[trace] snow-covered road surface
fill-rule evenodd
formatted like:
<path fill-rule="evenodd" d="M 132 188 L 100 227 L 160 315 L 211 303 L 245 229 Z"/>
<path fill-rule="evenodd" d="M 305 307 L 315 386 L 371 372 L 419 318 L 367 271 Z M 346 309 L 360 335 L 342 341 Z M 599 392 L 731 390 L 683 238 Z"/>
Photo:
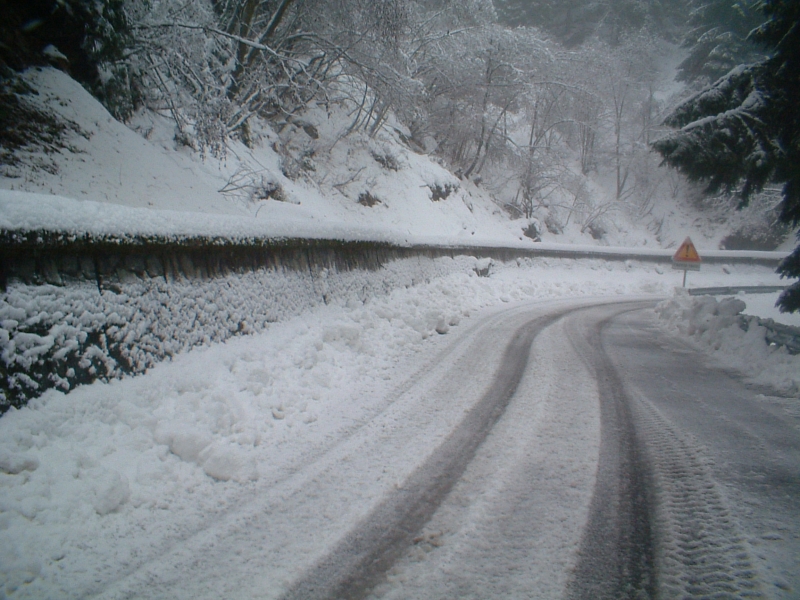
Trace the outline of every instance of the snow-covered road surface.
<path fill-rule="evenodd" d="M 675 278 L 651 266 L 593 261 L 525 261 L 494 266 L 490 278 L 476 276 L 469 263 L 455 273 L 365 299 L 342 297 L 338 302 L 271 325 L 267 331 L 183 354 L 140 377 L 89 385 L 65 395 L 52 390 L 23 410 L 7 412 L 0 421 L 0 591 L 12 598 L 157 598 L 280 597 L 313 580 L 315 571 L 380 507 L 408 493 L 407 485 L 486 395 L 510 339 L 524 323 L 589 302 L 592 294 L 612 303 L 634 295 L 667 295 Z M 433 597 L 472 590 L 512 595 L 535 589 L 543 597 L 558 597 L 567 585 L 589 510 L 600 443 L 598 390 L 587 366 L 566 338 L 561 319 L 535 337 L 530 363 L 510 403 L 442 504 L 374 591 L 396 597 Z M 738 267 L 701 272 L 704 285 L 773 283 L 778 278 L 766 268 Z"/>
<path fill-rule="evenodd" d="M 649 465 L 641 444 L 630 400 L 625 393 L 625 382 L 610 361 L 602 340 L 602 331 L 622 314 L 635 309 L 652 309 L 652 303 L 632 305 L 627 304 L 595 307 L 571 316 L 566 325 L 568 342 L 582 356 L 597 384 L 601 417 L 601 444 L 598 458 L 596 480 L 587 526 L 583 538 L 574 578 L 570 582 L 569 597 L 575 599 L 616 600 L 626 598 L 656 598 L 658 588 L 654 555 L 655 547 L 652 500 L 654 492 L 649 475 Z"/>
<path fill-rule="evenodd" d="M 625 384 L 624 393 L 634 415 L 637 441 L 648 462 L 655 497 L 654 516 L 660 545 L 656 562 L 663 597 L 727 595 L 733 597 L 797 598 L 800 593 L 800 443 L 800 423 L 797 398 L 785 397 L 768 388 L 744 384 L 739 376 L 722 370 L 679 338 L 665 336 L 649 311 L 626 312 L 602 329 L 602 346 Z"/>
<path fill-rule="evenodd" d="M 799 588 L 795 568 L 800 557 L 800 502 L 800 438 L 794 399 L 770 399 L 709 362 L 703 355 L 659 329 L 648 302 L 597 305 L 569 312 L 540 332 L 531 351 L 528 391 L 524 382 L 456 487 L 373 596 L 385 598 L 472 598 L 509 597 L 600 599 L 675 597 L 794 598 Z M 548 382 L 557 374 L 556 393 Z"/>
<path fill-rule="evenodd" d="M 211 597 L 362 597 L 417 537 L 431 534 L 421 531 L 433 510 L 457 481 L 476 448 L 500 416 L 523 372 L 527 375 L 513 401 L 516 416 L 502 418 L 523 430 L 498 436 L 513 443 L 501 445 L 502 452 L 514 455 L 490 469 L 505 474 L 505 485 L 519 486 L 520 467 L 546 474 L 549 502 L 526 501 L 530 509 L 546 517 L 534 539 L 512 528 L 524 548 L 536 547 L 543 564 L 497 540 L 489 545 L 494 559 L 480 577 L 498 578 L 497 563 L 528 564 L 525 576 L 515 582 L 501 577 L 513 589 L 561 589 L 578 541 L 594 482 L 598 437 L 597 402 L 591 379 L 581 375 L 580 360 L 573 355 L 552 356 L 546 344 L 537 350 L 534 369 L 525 369 L 526 350 L 535 334 L 559 315 L 588 301 L 530 304 L 497 313 L 454 339 L 434 360 L 393 390 L 371 417 L 282 474 L 277 481 L 260 480 L 244 502 L 237 503 L 185 539 L 94 594 L 100 598 L 135 597 L 184 598 Z M 482 492 L 508 499 L 501 484 L 494 483 Z M 525 478 L 518 499 L 530 492 L 529 480 Z M 573 379 L 581 394 L 561 383 Z M 524 467 L 519 458 L 531 453 L 535 455 Z M 507 505 L 508 514 L 521 515 L 517 506 Z M 563 401 L 571 397 L 575 410 L 566 410 Z M 530 439 L 528 433 L 538 429 L 544 434 Z M 235 559 L 245 551 L 248 560 Z M 508 365 L 509 353 L 517 363 Z M 549 514 L 555 504 L 559 515 Z M 490 539 L 500 534 L 489 530 Z"/>
<path fill-rule="evenodd" d="M 464 409 L 464 414 L 457 426 L 448 432 L 441 443 L 396 491 L 376 509 L 302 581 L 291 589 L 290 598 L 362 598 L 372 589 L 410 546 L 424 542 L 445 543 L 444 533 L 433 534 L 422 531 L 434 512 L 460 480 L 481 446 L 512 402 L 520 403 L 519 384 L 529 367 L 528 359 L 532 343 L 542 331 L 574 307 L 569 305 L 541 315 L 541 307 L 509 313 L 489 324 L 490 331 L 476 332 L 454 370 L 435 374 L 439 379 L 436 388 L 426 392 L 430 400 L 456 406 L 459 400 L 475 398 L 470 391 L 486 389 L 479 401 Z M 482 357 L 489 346 L 505 347 L 493 373 L 481 368 Z M 515 528 L 501 532 L 519 538 L 526 548 L 553 540 L 524 535 L 523 531 Z M 520 421 L 533 428 L 541 418 L 541 401 L 528 402 L 536 411 Z M 506 538 L 494 546 L 495 559 L 501 556 L 507 560 L 508 542 Z M 506 442 L 515 438 L 530 448 L 527 431 L 514 436 L 505 436 Z M 510 512 L 520 518 L 523 512 L 516 503 Z M 551 426 L 549 430 L 563 438 L 571 432 L 557 431 Z M 511 461 L 518 470 L 519 457 L 511 457 Z M 495 471 L 504 467 L 494 457 Z M 488 563 L 495 569 L 497 564 L 494 559 Z M 557 479 L 550 468 L 550 480 Z M 537 570 L 542 566 L 533 562 L 532 567 Z M 559 479 L 558 486 L 563 487 L 565 482 Z M 534 502 L 541 509 L 547 505 Z M 530 507 L 530 494 L 525 494 Z M 498 531 L 489 534 L 497 538 Z"/>

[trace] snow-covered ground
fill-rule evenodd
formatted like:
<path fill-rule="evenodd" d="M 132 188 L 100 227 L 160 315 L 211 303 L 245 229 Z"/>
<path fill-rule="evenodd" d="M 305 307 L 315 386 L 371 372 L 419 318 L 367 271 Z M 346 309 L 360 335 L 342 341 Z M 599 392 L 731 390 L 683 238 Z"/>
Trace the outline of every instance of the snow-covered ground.
<path fill-rule="evenodd" d="M 543 259 L 494 266 L 491 277 L 479 277 L 470 269 L 370 298 L 345 297 L 270 326 L 265 332 L 194 350 L 153 368 L 143 376 L 85 386 L 65 395 L 53 389 L 21 410 L 11 410 L 0 419 L 0 575 L 3 593 L 14 598 L 79 597 L 100 591 L 160 553 L 177 546 L 220 512 L 290 474 L 293 468 L 342 437 L 354 424 L 369 421 L 404 379 L 434 359 L 439 352 L 490 313 L 521 303 L 579 296 L 670 295 L 681 274 L 642 264 Z M 737 266 L 729 273 L 712 266 L 692 275 L 694 286 L 775 284 L 778 277 L 767 268 Z M 258 548 L 242 548 L 241 561 Z M 796 360 L 783 367 L 799 372 Z"/>
<path fill-rule="evenodd" d="M 0 165 L 0 227 L 31 227 L 55 222 L 60 229 L 120 233 L 142 230 L 179 235 L 215 234 L 239 237 L 291 236 L 383 240 L 401 244 L 418 243 L 507 246 L 535 244 L 522 234 L 530 220 L 509 217 L 489 190 L 468 180 L 459 180 L 433 156 L 414 152 L 402 140 L 403 126 L 393 120 L 373 138 L 362 134 L 344 136 L 351 120 L 340 109 L 310 111 L 297 123 L 287 123 L 279 133 L 262 123 L 256 130 L 253 148 L 231 139 L 225 157 L 203 156 L 177 142 L 173 121 L 148 111 L 137 114 L 127 126 L 115 120 L 101 104 L 66 74 L 51 68 L 28 70 L 22 77 L 40 93 L 26 100 L 68 124 L 64 149 L 18 151 L 18 163 Z M 629 215 L 621 205 L 608 213 L 604 238 L 596 241 L 573 221 L 556 235 L 539 223 L 542 241 L 552 243 L 673 249 L 688 234 L 701 252 L 715 250 L 726 228 L 673 199 L 662 205 L 658 236 L 646 227 L 650 221 Z M 591 193 L 604 202 L 612 202 L 601 182 L 590 182 Z"/>
<path fill-rule="evenodd" d="M 0 190 L 41 194 L 26 198 L 30 213 L 9 215 L 3 225 L 38 223 L 42 219 L 65 219 L 65 226 L 102 228 L 108 222 L 119 222 L 118 210 L 140 209 L 129 227 L 152 226 L 177 234 L 206 231 L 216 223 L 220 235 L 292 236 L 390 240 L 402 243 L 519 243 L 525 222 L 509 220 L 485 193 L 469 182 L 463 183 L 429 157 L 414 153 L 397 140 L 398 133 L 391 128 L 374 139 L 359 137 L 341 139 L 348 119 L 316 119 L 317 140 L 308 136 L 302 127 L 292 127 L 281 137 L 267 127 L 261 132 L 258 145 L 252 148 L 231 140 L 225 159 L 205 156 L 175 143 L 174 123 L 151 113 L 141 113 L 127 126 L 115 120 L 88 92 L 66 74 L 53 69 L 31 69 L 23 76 L 40 94 L 30 101 L 76 126 L 69 136 L 69 148 L 54 152 L 22 152 L 21 163 L 0 168 Z M 312 153 L 315 161 L 290 179 L 285 173 L 293 170 L 274 148 L 277 144 L 297 146 L 300 152 Z M 367 207 L 357 200 L 367 191 L 380 202 Z M 435 188 L 444 191 L 448 186 L 451 191 L 445 199 L 432 200 Z"/>
<path fill-rule="evenodd" d="M 303 295 L 309 286 L 283 286 L 295 308 L 263 321 L 264 331 L 187 351 L 139 376 L 81 387 L 68 394 L 51 389 L 21 410 L 11 410 L 0 418 L 0 598 L 75 598 L 98 594 L 163 554 L 185 551 L 187 540 L 227 510 L 287 482 L 298 465 L 306 464 L 389 405 L 398 387 L 494 313 L 519 304 L 576 297 L 671 296 L 682 273 L 634 261 L 527 259 L 492 266 L 491 277 L 477 277 L 472 258 L 431 260 L 431 270 L 444 275 L 420 280 L 400 262 L 390 266 L 394 279 L 408 284 L 384 287 L 387 271 L 358 274 L 360 286 L 345 286 L 328 306 Z M 265 130 L 256 149 L 232 143 L 225 161 L 177 147 L 167 120 L 141 113 L 132 124 L 138 133 L 115 120 L 75 82 L 57 70 L 30 70 L 25 77 L 41 92 L 36 101 L 75 124 L 68 150 L 32 154 L 17 165 L 6 166 L 0 181 L 0 228 L 30 230 L 45 228 L 77 234 L 254 237 L 277 236 L 383 240 L 398 243 L 533 246 L 521 233 L 526 221 L 508 219 L 479 186 L 458 180 L 432 158 L 407 150 L 390 127 L 374 140 L 361 137 L 342 139 L 335 119 L 297 125 L 286 135 Z M 798 358 L 730 337 L 698 341 L 718 350 L 738 345 L 755 352 L 759 371 L 786 390 L 797 389 Z M 691 287 L 782 284 L 769 268 L 707 265 L 688 276 Z M 3 302 L 13 297 L 51 316 L 61 309 L 50 300 L 68 296 L 84 303 L 77 287 L 18 292 L 12 285 Z M 643 227 L 620 222 L 603 244 L 646 246 L 660 253 L 655 236 Z M 295 144 L 315 177 L 289 177 L 274 144 Z M 664 322 L 680 333 L 682 320 L 691 319 L 690 298 L 676 294 Z M 191 289 L 195 300 L 211 307 L 223 297 L 220 280 Z M 558 238 L 545 234 L 545 241 L 597 243 L 573 229 Z M 227 560 L 245 564 L 258 547 L 243 547 Z M 385 482 L 363 482 L 366 494 L 381 495 Z M 716 248 L 706 236 L 696 241 L 701 253 Z M 767 312 L 760 296 L 744 311 Z M 357 201 L 367 191 L 379 202 L 370 207 Z M 300 521 L 282 525 L 311 537 Z M 170 317 L 169 327 L 181 326 L 180 306 Z M 135 327 L 136 310 L 117 319 Z M 5 341 L 14 315 L 3 313 Z M 433 201 L 435 191 L 449 190 L 447 198 Z M 739 368 L 747 366 L 748 357 L 736 354 Z M 269 294 L 282 293 L 279 281 Z M 339 472 L 347 483 L 348 465 Z"/>

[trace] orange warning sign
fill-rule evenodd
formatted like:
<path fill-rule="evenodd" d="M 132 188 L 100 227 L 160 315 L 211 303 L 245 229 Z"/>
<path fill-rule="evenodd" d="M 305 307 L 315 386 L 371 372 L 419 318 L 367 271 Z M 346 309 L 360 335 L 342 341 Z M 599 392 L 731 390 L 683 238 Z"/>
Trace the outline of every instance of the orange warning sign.
<path fill-rule="evenodd" d="M 694 245 L 689 237 L 687 237 L 672 258 L 674 268 L 681 269 L 699 270 L 700 268 L 701 259 Z"/>

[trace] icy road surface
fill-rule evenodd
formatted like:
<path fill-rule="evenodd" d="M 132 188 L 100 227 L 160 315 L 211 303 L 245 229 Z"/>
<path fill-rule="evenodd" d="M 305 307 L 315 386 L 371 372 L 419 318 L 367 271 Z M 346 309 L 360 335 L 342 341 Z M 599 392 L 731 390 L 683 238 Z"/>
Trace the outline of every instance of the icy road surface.
<path fill-rule="evenodd" d="M 270 326 L 269 331 L 186 353 L 140 377 L 86 386 L 66 395 L 52 390 L 23 410 L 6 413 L 0 420 L 0 592 L 11 598 L 272 598 L 334 595 L 403 597 L 576 596 L 586 584 L 598 508 L 608 505 L 597 491 L 604 484 L 619 500 L 611 503 L 616 531 L 623 532 L 629 515 L 643 515 L 645 525 L 661 518 L 649 503 L 642 508 L 620 482 L 627 465 L 641 462 L 637 453 L 620 452 L 621 461 L 607 461 L 608 448 L 638 440 L 632 432 L 608 438 L 609 386 L 595 372 L 625 372 L 614 352 L 595 354 L 597 322 L 638 305 L 620 303 L 669 294 L 672 275 L 647 266 L 579 261 L 497 266 L 491 278 L 476 277 L 472 268 L 360 301 L 346 299 Z M 731 567 L 764 594 L 796 586 L 774 558 L 791 546 L 791 533 L 775 527 L 759 534 L 742 528 L 735 496 L 720 496 L 744 557 Z M 621 536 L 600 535 L 612 541 L 614 569 L 604 569 L 606 590 L 637 579 L 618 576 L 631 547 Z M 647 576 L 662 557 L 647 536 L 635 536 L 647 551 L 638 572 Z M 742 283 L 769 284 L 776 278 L 768 269 L 735 268 Z M 756 402 L 777 412 L 792 410 L 792 401 L 764 393 Z M 721 285 L 734 277 L 722 270 L 701 273 L 706 285 Z M 789 376 L 793 363 L 775 353 Z M 703 458 L 703 444 L 691 442 L 689 448 Z M 769 564 L 780 577 L 761 577 Z"/>
<path fill-rule="evenodd" d="M 628 297 L 624 301 L 589 299 L 520 305 L 482 318 L 384 399 L 374 415 L 288 469 L 282 478 L 259 484 L 245 503 L 231 506 L 194 533 L 93 594 L 100 598 L 380 598 L 584 598 L 605 599 L 704 596 L 792 598 L 799 584 L 792 568 L 800 556 L 798 540 L 800 440 L 794 417 L 765 403 L 764 397 L 703 360 L 702 355 L 655 327 L 654 300 Z"/>

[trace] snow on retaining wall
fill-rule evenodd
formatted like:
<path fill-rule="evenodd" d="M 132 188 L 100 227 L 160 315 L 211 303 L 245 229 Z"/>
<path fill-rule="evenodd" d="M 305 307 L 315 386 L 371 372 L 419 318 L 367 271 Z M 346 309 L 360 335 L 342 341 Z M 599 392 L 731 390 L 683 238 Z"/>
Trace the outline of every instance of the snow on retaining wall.
<path fill-rule="evenodd" d="M 330 301 L 361 299 L 460 269 L 484 271 L 492 259 L 506 261 L 521 257 L 599 258 L 603 260 L 669 262 L 669 256 L 663 251 L 537 245 L 533 248 L 422 246 L 406 247 L 360 240 L 286 239 L 182 237 L 138 237 L 70 232 L 1 230 L 0 239 L 0 339 L 0 415 L 11 406 L 20 406 L 53 386 L 67 391 L 82 383 L 142 372 L 159 361 L 195 346 L 222 341 L 234 335 L 263 330 L 271 322 Z M 778 258 L 758 254 L 718 257 L 713 260 L 774 265 Z"/>
<path fill-rule="evenodd" d="M 159 361 L 196 346 L 222 341 L 236 335 L 262 331 L 272 322 L 282 320 L 324 303 L 343 303 L 365 300 L 403 286 L 407 287 L 452 273 L 474 270 L 476 259 L 464 256 L 455 258 L 411 258 L 395 260 L 376 270 L 339 271 L 327 268 L 299 270 L 263 268 L 209 279 L 189 278 L 168 281 L 163 278 L 146 278 L 134 282 L 116 281 L 113 286 L 103 287 L 92 281 L 75 282 L 68 286 L 36 285 L 12 282 L 0 299 L 0 415 L 11 406 L 19 407 L 51 387 L 69 390 L 80 384 L 142 372 Z"/>

